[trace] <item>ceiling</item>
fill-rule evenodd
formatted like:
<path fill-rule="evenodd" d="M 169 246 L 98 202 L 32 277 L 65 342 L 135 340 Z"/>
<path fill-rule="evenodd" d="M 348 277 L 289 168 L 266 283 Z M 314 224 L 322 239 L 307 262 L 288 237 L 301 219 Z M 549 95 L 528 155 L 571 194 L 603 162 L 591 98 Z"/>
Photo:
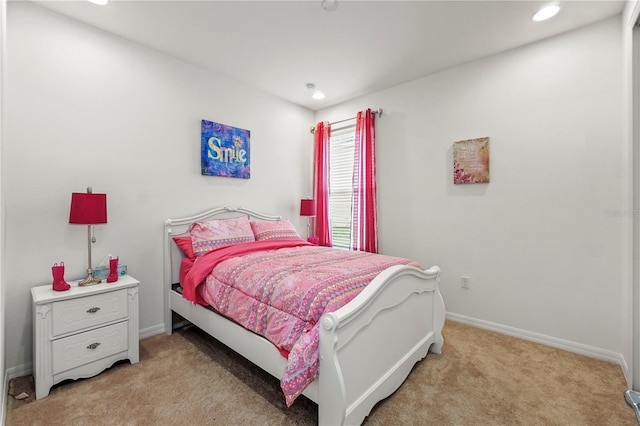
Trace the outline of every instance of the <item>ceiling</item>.
<path fill-rule="evenodd" d="M 451 67 L 539 40 L 623 13 L 624 1 L 573 0 L 555 2 L 561 5 L 560 13 L 548 21 L 537 23 L 530 19 L 538 8 L 550 2 L 513 0 L 485 1 L 411 1 L 339 0 L 337 11 L 324 11 L 320 0 L 274 1 L 269 0 L 227 1 L 112 0 L 103 7 L 82 0 L 67 1 L 40 0 L 34 3 L 173 56 L 312 110 L 317 110 L 428 75 Z M 326 94 L 325 100 L 313 100 L 306 83 L 313 83 Z"/>

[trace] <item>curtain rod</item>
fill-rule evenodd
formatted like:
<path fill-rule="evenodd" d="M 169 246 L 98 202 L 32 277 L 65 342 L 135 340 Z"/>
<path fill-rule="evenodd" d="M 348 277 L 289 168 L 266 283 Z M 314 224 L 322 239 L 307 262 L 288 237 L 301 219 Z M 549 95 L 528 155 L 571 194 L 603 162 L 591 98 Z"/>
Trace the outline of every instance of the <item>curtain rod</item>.
<path fill-rule="evenodd" d="M 333 125 L 337 124 L 351 120 L 358 118 L 356 117 L 353 117 L 329 123 L 331 125 Z M 378 108 L 377 110 L 372 111 L 373 116 L 374 115 L 378 115 L 378 117 L 381 117 L 383 113 L 383 109 L 382 108 Z M 315 126 L 310 127 L 310 133 L 315 134 Z"/>

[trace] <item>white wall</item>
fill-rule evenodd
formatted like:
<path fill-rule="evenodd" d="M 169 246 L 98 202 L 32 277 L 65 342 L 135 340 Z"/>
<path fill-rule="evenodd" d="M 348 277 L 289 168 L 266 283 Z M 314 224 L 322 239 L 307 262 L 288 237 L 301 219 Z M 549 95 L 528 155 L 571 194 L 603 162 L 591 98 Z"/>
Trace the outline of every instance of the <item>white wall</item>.
<path fill-rule="evenodd" d="M 468 64 L 319 112 L 316 119 L 333 121 L 354 115 L 359 109 L 383 107 L 383 117 L 377 121 L 379 230 L 381 252 L 412 257 L 426 266 L 437 264 L 442 268 L 442 291 L 449 317 L 499 329 L 561 346 L 565 345 L 619 362 L 628 334 L 621 321 L 630 317 L 627 290 L 631 284 L 627 273 L 629 213 L 617 211 L 618 217 L 608 217 L 607 212 L 629 208 L 627 147 L 622 137 L 621 28 L 619 16 L 557 37 Z M 454 185 L 452 181 L 452 146 L 454 141 L 490 136 L 491 180 L 489 184 Z M 470 276 L 470 290 L 461 289 L 460 276 Z"/>
<path fill-rule="evenodd" d="M 442 289 L 449 316 L 570 345 L 610 358 L 625 352 L 625 331 L 620 325 L 628 316 L 627 232 L 630 216 L 607 217 L 607 212 L 627 209 L 629 165 L 622 135 L 621 32 L 618 18 L 453 69 L 314 114 L 156 52 L 75 22 L 27 2 L 11 2 L 8 7 L 8 49 L 3 170 L 6 211 L 6 294 L 7 300 L 6 363 L 8 368 L 27 368 L 31 355 L 30 287 L 51 282 L 50 265 L 65 260 L 68 279 L 81 276 L 86 268 L 86 229 L 67 224 L 70 193 L 90 187 L 108 194 L 109 224 L 97 228 L 98 243 L 93 246 L 95 264 L 110 253 L 119 256 L 141 283 L 141 330 L 154 333 L 162 328 L 162 224 L 164 219 L 227 202 L 256 206 L 297 219 L 302 233 L 306 224 L 297 218 L 297 200 L 309 193 L 310 124 L 322 119 L 341 120 L 368 106 L 386 111 L 378 123 L 380 245 L 383 252 L 411 257 L 426 265 L 437 264 L 443 268 Z M 204 118 L 251 130 L 252 177 L 249 181 L 207 177 L 199 175 L 199 121 Z M 491 137 L 491 184 L 453 185 L 451 171 L 453 141 L 482 136 Z M 463 291 L 458 283 L 462 274 L 471 276 L 471 289 Z"/>
<path fill-rule="evenodd" d="M 2 397 L 0 397 L 0 424 L 5 424 L 6 400 L 8 393 L 8 384 L 5 375 L 6 370 L 5 361 L 5 337 L 6 331 L 5 326 L 6 320 L 5 316 L 6 310 L 5 296 L 6 292 L 6 288 L 4 276 L 4 257 L 5 249 L 4 237 L 5 233 L 4 208 L 4 194 L 3 189 L 5 182 L 4 175 L 4 166 L 0 167 L 0 369 L 0 391 L 2 391 Z M 4 121 L 4 99 L 6 52 L 6 0 L 0 0 L 0 164 L 2 164 L 3 155 Z"/>
<path fill-rule="evenodd" d="M 94 265 L 112 253 L 128 266 L 129 273 L 140 280 L 140 325 L 142 333 L 162 332 L 163 316 L 162 262 L 163 220 L 227 203 L 235 203 L 290 217 L 303 233 L 306 225 L 298 216 L 298 200 L 308 194 L 311 186 L 308 168 L 313 145 L 308 128 L 314 122 L 312 112 L 212 74 L 178 60 L 92 28 L 27 2 L 11 2 L 8 6 L 8 40 L 6 134 L 3 143 L 6 214 L 6 261 L 7 305 L 6 360 L 8 368 L 28 370 L 31 357 L 31 286 L 51 283 L 51 265 L 64 260 L 67 280 L 83 276 L 87 266 L 86 228 L 67 224 L 71 192 L 84 191 L 87 186 L 108 194 L 108 224 L 96 227 L 97 243 L 93 245 Z M 251 130 L 251 178 L 247 180 L 200 176 L 200 122 L 201 118 Z"/>
<path fill-rule="evenodd" d="M 629 192 L 634 212 L 640 212 L 640 198 L 638 191 L 640 180 L 640 119 L 638 115 L 640 103 L 640 30 L 636 25 L 640 11 L 640 0 L 634 0 L 626 3 L 622 19 L 623 31 L 623 90 L 626 109 L 624 116 L 624 134 L 628 146 L 632 185 Z M 640 260 L 638 256 L 640 252 L 640 217 L 637 213 L 633 215 L 632 244 L 631 257 L 632 287 L 628 291 L 628 299 L 632 312 L 628 328 L 629 344 L 627 351 L 631 353 L 628 357 L 631 361 L 631 387 L 635 390 L 640 389 L 640 329 L 639 325 L 640 311 Z"/>

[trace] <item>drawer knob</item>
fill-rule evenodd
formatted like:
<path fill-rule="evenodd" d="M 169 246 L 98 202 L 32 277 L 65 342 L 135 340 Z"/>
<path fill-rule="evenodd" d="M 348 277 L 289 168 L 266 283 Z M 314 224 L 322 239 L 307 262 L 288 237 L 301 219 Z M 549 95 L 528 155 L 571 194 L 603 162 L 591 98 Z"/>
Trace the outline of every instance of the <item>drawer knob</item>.
<path fill-rule="evenodd" d="M 96 343 L 93 343 L 87 346 L 86 348 L 91 350 L 95 350 L 100 344 L 99 342 L 94 342 Z"/>
<path fill-rule="evenodd" d="M 85 312 L 92 314 L 93 314 L 99 311 L 100 309 L 100 307 L 94 307 L 89 309 Z"/>

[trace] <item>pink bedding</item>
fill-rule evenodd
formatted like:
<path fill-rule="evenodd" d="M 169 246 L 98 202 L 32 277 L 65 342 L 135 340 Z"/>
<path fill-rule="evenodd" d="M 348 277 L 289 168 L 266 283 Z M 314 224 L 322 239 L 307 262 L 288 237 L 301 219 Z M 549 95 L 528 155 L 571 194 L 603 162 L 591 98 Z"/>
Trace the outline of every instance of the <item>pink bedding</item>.
<path fill-rule="evenodd" d="M 325 313 L 335 311 L 349 302 L 379 273 L 392 265 L 405 264 L 421 267 L 408 259 L 314 246 L 301 239 L 273 240 L 241 244 L 213 251 L 202 256 L 195 262 L 183 281 L 183 296 L 192 301 L 210 306 L 223 315 L 232 319 L 246 328 L 265 337 L 289 357 L 281 385 L 288 407 L 317 376 L 319 363 L 318 350 L 319 319 Z"/>

